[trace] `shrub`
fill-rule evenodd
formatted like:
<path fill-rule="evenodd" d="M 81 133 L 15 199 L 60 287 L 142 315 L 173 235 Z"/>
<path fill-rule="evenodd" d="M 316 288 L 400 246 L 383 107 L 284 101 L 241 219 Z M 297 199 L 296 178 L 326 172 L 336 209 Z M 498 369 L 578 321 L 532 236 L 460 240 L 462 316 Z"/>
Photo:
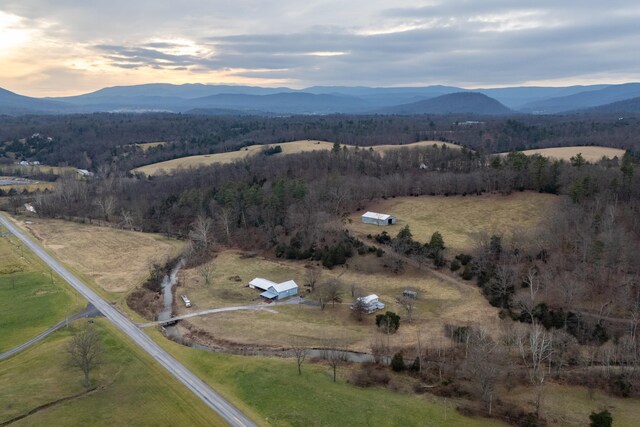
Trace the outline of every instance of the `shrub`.
<path fill-rule="evenodd" d="M 376 316 L 376 325 L 387 333 L 395 333 L 398 329 L 400 325 L 400 316 L 393 312 L 388 311 L 384 314 L 380 314 Z"/>
<path fill-rule="evenodd" d="M 456 259 L 455 259 L 451 262 L 450 267 L 450 269 L 453 273 L 461 268 L 461 266 L 460 262 Z"/>
<path fill-rule="evenodd" d="M 611 427 L 613 419 L 609 411 L 606 409 L 598 413 L 592 412 L 589 417 L 591 421 L 590 423 L 590 427 Z"/>
<path fill-rule="evenodd" d="M 405 365 L 403 356 L 402 352 L 397 352 L 393 357 L 391 361 L 391 366 L 392 370 L 396 372 L 400 372 L 404 370 L 405 369 Z"/>

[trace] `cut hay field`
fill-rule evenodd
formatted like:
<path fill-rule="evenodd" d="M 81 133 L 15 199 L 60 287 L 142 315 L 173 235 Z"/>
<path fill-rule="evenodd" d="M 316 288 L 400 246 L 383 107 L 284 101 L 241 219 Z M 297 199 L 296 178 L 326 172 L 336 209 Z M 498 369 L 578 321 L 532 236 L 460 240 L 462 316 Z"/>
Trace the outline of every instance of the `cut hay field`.
<path fill-rule="evenodd" d="M 545 217 L 550 214 L 562 199 L 554 195 L 529 192 L 518 192 L 507 196 L 497 195 L 467 196 L 439 196 L 401 197 L 375 201 L 365 207 L 362 211 L 354 213 L 348 218 L 352 221 L 348 227 L 360 235 L 375 234 L 387 231 L 393 238 L 405 225 L 409 225 L 414 238 L 421 242 L 428 242 L 434 232 L 440 231 L 451 256 L 474 248 L 474 234 L 484 231 L 490 234 L 501 233 L 508 235 L 515 230 L 520 231 L 526 236 L 528 230 L 539 226 Z M 361 216 L 366 210 L 381 213 L 391 214 L 397 217 L 397 224 L 389 226 L 379 226 L 362 223 Z"/>
<path fill-rule="evenodd" d="M 81 310 L 85 305 L 57 275 L 51 274 L 44 264 L 19 242 L 16 238 L 10 236 L 0 237 L 0 332 L 0 353 L 10 349 L 27 341 L 68 316 Z M 0 227 L 0 233 L 6 232 L 5 228 Z"/>
<path fill-rule="evenodd" d="M 120 294 L 125 293 L 138 286 L 148 277 L 152 262 L 164 263 L 167 259 L 180 253 L 182 243 L 152 234 L 128 231 L 58 220 L 32 219 L 32 223 L 25 227 L 39 240 L 43 247 L 72 269 L 87 277 L 102 289 L 110 294 Z"/>
<path fill-rule="evenodd" d="M 547 157 L 569 161 L 571 157 L 581 153 L 585 160 L 592 162 L 596 162 L 602 159 L 602 157 L 613 158 L 615 157 L 622 158 L 626 150 L 616 148 L 597 146 L 571 146 L 569 147 L 562 147 L 538 149 L 527 150 L 523 151 L 524 154 L 529 155 L 538 154 Z M 509 153 L 499 153 L 502 155 L 506 155 Z"/>
<path fill-rule="evenodd" d="M 333 142 L 313 140 L 301 140 L 290 142 L 269 144 L 265 145 L 254 145 L 242 148 L 241 150 L 229 152 L 213 154 L 192 156 L 174 159 L 167 161 L 152 164 L 133 169 L 132 172 L 139 172 L 148 175 L 154 175 L 163 172 L 169 173 L 179 168 L 186 168 L 204 166 L 215 164 L 228 164 L 261 153 L 265 147 L 281 146 L 283 154 L 292 154 L 322 150 L 327 151 L 333 148 Z M 401 145 L 382 145 L 370 147 L 375 151 L 383 153 L 402 148 L 410 148 L 430 146 L 436 144 L 440 146 L 444 144 L 452 148 L 460 148 L 460 146 L 454 144 L 437 141 L 421 141 L 416 143 Z M 369 147 L 358 147 L 362 149 L 369 149 Z"/>
<path fill-rule="evenodd" d="M 63 402 L 55 403 L 50 406 L 11 424 L 17 426 L 85 425 L 98 426 L 139 425 L 172 426 L 192 426 L 226 425 L 216 414 L 169 374 L 149 356 L 136 346 L 131 345 L 118 330 L 105 319 L 96 319 L 94 324 L 100 335 L 103 349 L 102 362 L 90 375 L 95 391 Z M 43 405 L 81 393 L 85 390 L 82 384 L 82 371 L 66 367 L 67 357 L 66 347 L 72 332 L 65 327 L 34 346 L 0 364 L 0 397 L 0 424 Z M 70 327 L 80 328 L 87 320 L 79 320 Z"/>
<path fill-rule="evenodd" d="M 190 324 L 209 333 L 218 340 L 235 344 L 274 347 L 287 347 L 295 340 L 310 346 L 322 346 L 329 339 L 338 338 L 353 350 L 369 352 L 372 339 L 378 334 L 373 323 L 375 315 L 369 315 L 361 322 L 353 320 L 349 306 L 352 302 L 351 289 L 353 284 L 359 294 L 376 293 L 389 309 L 404 316 L 403 310 L 394 300 L 405 289 L 410 288 L 419 291 L 419 299 L 416 305 L 413 324 L 405 323 L 392 338 L 392 345 L 411 344 L 416 340 L 416 333 L 419 328 L 423 338 L 433 342 L 439 340 L 446 344 L 444 324 L 481 324 L 491 331 L 499 326 L 497 311 L 488 304 L 476 287 L 445 282 L 430 274 L 407 266 L 401 275 L 395 274 L 383 264 L 391 264 L 391 260 L 370 254 L 349 259 L 349 267 L 337 267 L 332 270 L 322 269 L 321 281 L 337 278 L 344 283 L 343 304 L 327 305 L 323 312 L 318 306 L 305 305 L 265 306 L 276 313 L 265 311 L 243 311 L 220 313 L 189 319 Z M 295 280 L 302 295 L 307 293 L 303 286 L 307 269 L 302 262 L 254 257 L 243 257 L 236 251 L 223 251 L 212 263 L 214 271 L 211 284 L 207 287 L 196 269 L 182 270 L 176 293 L 187 293 L 194 307 L 188 309 L 179 303 L 177 310 L 180 314 L 213 308 L 261 303 L 258 291 L 247 288 L 247 283 L 257 276 L 276 281 Z M 239 275 L 240 281 L 229 279 Z"/>

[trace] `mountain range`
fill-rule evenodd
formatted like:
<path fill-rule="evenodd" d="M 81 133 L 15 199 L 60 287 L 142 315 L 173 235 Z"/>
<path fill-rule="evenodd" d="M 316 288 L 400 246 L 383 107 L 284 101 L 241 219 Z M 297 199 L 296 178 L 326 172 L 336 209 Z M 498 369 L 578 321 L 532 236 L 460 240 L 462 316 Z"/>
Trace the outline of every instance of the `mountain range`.
<path fill-rule="evenodd" d="M 452 86 L 399 87 L 315 86 L 299 90 L 283 87 L 271 88 L 248 86 L 194 84 L 176 85 L 161 83 L 110 87 L 82 95 L 52 98 L 36 98 L 24 96 L 0 88 L 0 114 L 12 115 L 33 114 L 56 114 L 102 112 L 140 112 L 161 111 L 183 113 L 220 115 L 241 114 L 275 115 L 298 114 L 471 114 L 475 115 L 550 114 L 581 112 L 638 112 L 638 99 L 640 95 L 640 83 L 558 87 L 509 87 L 471 90 Z"/>

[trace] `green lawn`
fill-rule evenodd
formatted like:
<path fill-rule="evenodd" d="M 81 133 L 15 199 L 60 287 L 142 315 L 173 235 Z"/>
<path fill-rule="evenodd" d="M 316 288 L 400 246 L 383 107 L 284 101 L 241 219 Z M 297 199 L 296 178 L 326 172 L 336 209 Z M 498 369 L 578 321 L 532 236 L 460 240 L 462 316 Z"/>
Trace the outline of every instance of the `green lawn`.
<path fill-rule="evenodd" d="M 13 237 L 0 237 L 0 332 L 0 352 L 3 352 L 32 338 L 69 315 L 81 310 L 85 303 L 81 298 L 75 296 L 71 288 L 67 285 L 55 274 L 51 274 L 41 261 L 25 248 Z"/>
<path fill-rule="evenodd" d="M 103 364 L 91 374 L 92 383 L 99 388 L 93 393 L 57 404 L 35 413 L 13 424 L 17 426 L 36 425 L 49 426 L 54 425 L 117 426 L 128 425 L 187 426 L 224 425 L 217 415 L 141 350 L 127 342 L 122 333 L 104 319 L 98 319 L 95 324 L 101 336 L 104 351 Z M 64 367 L 67 359 L 66 346 L 70 336 L 70 330 L 62 329 L 35 346 L 12 358 L 0 363 L 0 423 L 42 405 L 83 391 L 81 370 Z M 79 320 L 72 326 L 79 327 L 87 320 Z"/>
<path fill-rule="evenodd" d="M 462 416 L 455 411 L 453 402 L 446 404 L 430 397 L 402 394 L 379 388 L 363 389 L 350 385 L 341 377 L 337 383 L 333 383 L 328 367 L 317 364 L 304 364 L 302 376 L 298 375 L 294 359 L 234 356 L 195 350 L 166 341 L 156 332 L 150 332 L 152 336 L 195 373 L 243 410 L 259 414 L 253 418 L 265 424 L 276 426 L 452 426 L 495 426 L 506 425 L 495 420 L 475 419 Z"/>

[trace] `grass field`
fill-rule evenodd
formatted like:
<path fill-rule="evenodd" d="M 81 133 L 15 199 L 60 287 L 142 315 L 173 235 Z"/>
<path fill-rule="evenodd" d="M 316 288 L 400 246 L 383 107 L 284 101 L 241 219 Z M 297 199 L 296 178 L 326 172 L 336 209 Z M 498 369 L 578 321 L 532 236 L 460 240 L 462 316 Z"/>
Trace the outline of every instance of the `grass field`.
<path fill-rule="evenodd" d="M 127 231 L 57 220 L 38 219 L 26 227 L 35 235 L 42 245 L 64 263 L 92 280 L 101 288 L 110 293 L 124 293 L 139 285 L 148 276 L 151 264 L 155 262 L 164 263 L 168 257 L 177 255 L 181 248 L 181 243 L 167 239 L 158 235 Z"/>
<path fill-rule="evenodd" d="M 205 155 L 190 156 L 143 166 L 135 169 L 131 172 L 139 172 L 149 175 L 154 175 L 163 171 L 168 173 L 179 168 L 185 168 L 210 165 L 213 164 L 225 164 L 234 162 L 260 153 L 263 149 L 270 145 L 252 145 L 237 151 Z M 334 147 L 332 142 L 313 140 L 302 140 L 290 142 L 273 144 L 269 146 L 281 146 L 283 154 L 291 154 L 314 151 L 325 150 L 330 150 Z M 455 148 L 461 148 L 458 145 L 436 141 L 421 141 L 416 143 L 401 145 L 381 145 L 371 147 L 375 151 L 383 153 L 401 148 L 406 148 L 430 146 L 437 144 L 438 146 L 445 145 Z"/>
<path fill-rule="evenodd" d="M 24 248 L 14 237 L 0 237 L 0 314 L 0 352 L 3 352 L 32 338 L 69 315 L 81 310 L 84 304 L 58 276 L 50 272 L 29 250 Z M 0 233 L 7 231 L 0 226 Z"/>
<path fill-rule="evenodd" d="M 475 419 L 462 416 L 455 411 L 455 401 L 448 402 L 428 396 L 420 396 L 398 393 L 378 388 L 366 389 L 358 388 L 347 383 L 344 376 L 345 368 L 339 368 L 338 382 L 333 384 L 329 367 L 325 365 L 305 363 L 302 376 L 298 375 L 294 359 L 234 356 L 191 349 L 165 340 L 156 332 L 152 332 L 152 337 L 204 380 L 213 386 L 242 409 L 249 408 L 260 416 L 256 419 L 271 426 L 418 426 L 501 426 L 506 425 L 495 420 Z"/>
<path fill-rule="evenodd" d="M 416 340 L 417 328 L 425 339 L 445 341 L 443 332 L 445 323 L 457 324 L 461 322 L 484 325 L 490 330 L 498 326 L 497 313 L 480 294 L 476 287 L 450 284 L 424 272 L 406 266 L 403 274 L 396 275 L 383 266 L 391 261 L 370 254 L 349 259 L 349 268 L 338 267 L 331 270 L 323 269 L 321 280 L 338 278 L 344 283 L 343 304 L 328 305 L 323 312 L 316 306 L 301 305 L 270 307 L 278 314 L 265 311 L 244 311 L 221 313 L 190 319 L 190 323 L 208 332 L 220 340 L 240 344 L 280 347 L 290 345 L 295 339 L 311 346 L 322 346 L 325 339 L 340 338 L 353 350 L 370 351 L 371 341 L 377 333 L 373 324 L 374 315 L 367 316 L 364 321 L 358 322 L 351 317 L 351 285 L 357 286 L 361 294 L 376 293 L 389 309 L 404 316 L 402 309 L 394 300 L 406 288 L 416 289 L 420 295 L 415 311 L 413 324 L 405 323 L 393 337 L 393 345 L 409 345 Z M 211 308 L 252 304 L 260 302 L 259 292 L 248 288 L 247 283 L 255 277 L 263 277 L 275 281 L 296 280 L 303 295 L 306 270 L 304 263 L 293 261 L 267 259 L 262 257 L 242 258 L 238 252 L 224 251 L 213 262 L 214 271 L 211 286 L 205 286 L 202 277 L 194 270 L 183 271 L 180 275 L 180 284 L 175 293 L 187 293 L 194 307 L 188 309 L 179 304 L 177 309 L 179 314 Z M 240 282 L 228 279 L 236 275 L 240 277 Z M 265 329 L 271 333 L 264 334 Z"/>
<path fill-rule="evenodd" d="M 550 383 L 546 388 L 542 409 L 543 416 L 549 420 L 553 426 L 573 426 L 577 427 L 589 425 L 589 415 L 593 412 L 599 412 L 607 408 L 613 416 L 613 425 L 619 427 L 632 427 L 637 426 L 640 419 L 640 401 L 636 399 L 614 397 L 595 390 L 590 398 L 588 390 L 583 387 L 569 386 Z M 519 387 L 503 394 L 504 400 L 521 404 L 525 404 L 529 411 L 533 411 L 534 393 L 530 388 Z"/>
<path fill-rule="evenodd" d="M 626 150 L 616 148 L 596 146 L 572 146 L 570 147 L 562 147 L 538 149 L 527 150 L 523 151 L 524 154 L 529 155 L 539 154 L 543 156 L 569 161 L 571 157 L 581 153 L 585 160 L 592 162 L 596 162 L 602 159 L 602 157 L 613 158 L 615 157 L 622 158 Z M 509 153 L 501 153 L 503 156 Z"/>
<path fill-rule="evenodd" d="M 184 426 L 226 425 L 214 413 L 141 350 L 125 342 L 121 333 L 105 319 L 97 319 L 95 325 L 102 338 L 103 363 L 90 375 L 94 386 L 99 386 L 96 391 L 78 398 L 55 404 L 13 424 L 17 426 L 84 425 L 100 426 L 129 425 Z M 0 364 L 0 396 L 0 423 L 29 411 L 39 406 L 83 392 L 81 370 L 66 368 L 66 346 L 70 336 L 70 330 L 62 329 L 35 346 Z M 78 327 L 86 321 L 77 321 L 74 326 Z"/>
<path fill-rule="evenodd" d="M 474 234 L 483 231 L 490 233 L 503 233 L 507 235 L 514 230 L 522 231 L 525 236 L 527 231 L 539 226 L 544 217 L 550 213 L 561 199 L 553 195 L 528 192 L 522 192 L 509 195 L 455 196 L 446 197 L 442 196 L 405 197 L 374 201 L 362 211 L 351 215 L 349 228 L 361 234 L 376 234 L 387 231 L 393 238 L 404 225 L 409 225 L 415 239 L 422 242 L 428 242 L 435 230 L 440 232 L 451 255 L 472 249 L 474 245 Z M 362 223 L 360 216 L 367 210 L 397 216 L 397 224 L 385 227 Z"/>

